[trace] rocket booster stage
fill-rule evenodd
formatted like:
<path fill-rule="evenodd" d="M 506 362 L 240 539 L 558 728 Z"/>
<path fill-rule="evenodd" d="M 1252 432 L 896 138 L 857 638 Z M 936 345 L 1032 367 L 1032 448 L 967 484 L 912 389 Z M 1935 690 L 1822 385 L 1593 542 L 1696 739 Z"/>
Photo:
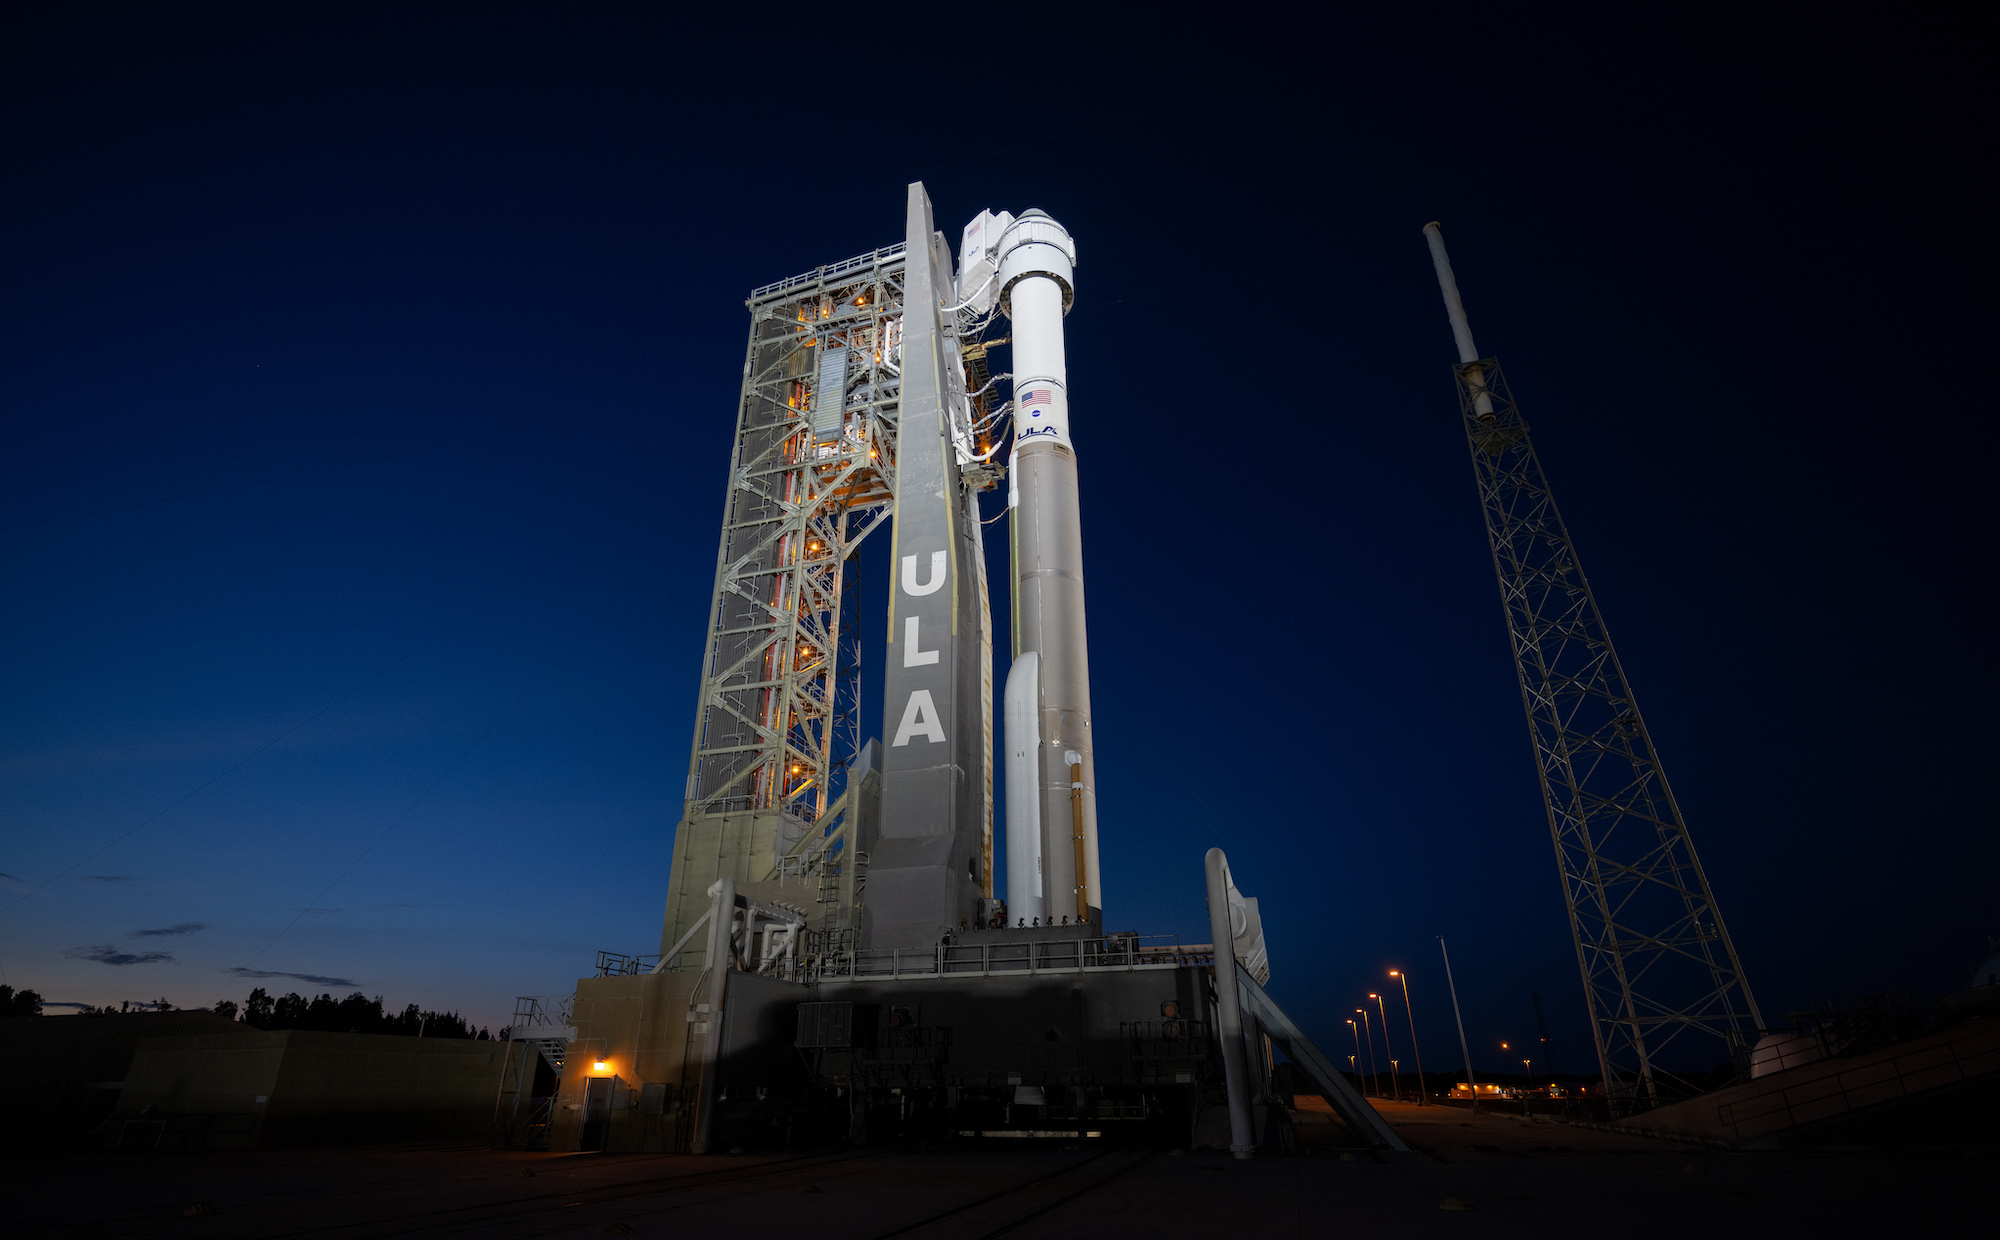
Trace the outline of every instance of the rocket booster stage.
<path fill-rule="evenodd" d="M 990 253 L 998 266 L 993 278 L 1001 308 L 1012 321 L 1016 438 L 1010 471 L 1013 663 L 1006 688 L 1008 919 L 1098 921 L 1101 906 L 1077 465 L 1070 430 L 1063 320 L 1073 301 L 1074 242 L 1059 223 L 1032 208 L 1005 225 Z M 1034 722 L 1032 733 L 1016 737 L 1017 718 Z M 1023 865 L 1032 846 L 1038 866 Z M 961 276 L 978 274 L 961 260 Z"/>

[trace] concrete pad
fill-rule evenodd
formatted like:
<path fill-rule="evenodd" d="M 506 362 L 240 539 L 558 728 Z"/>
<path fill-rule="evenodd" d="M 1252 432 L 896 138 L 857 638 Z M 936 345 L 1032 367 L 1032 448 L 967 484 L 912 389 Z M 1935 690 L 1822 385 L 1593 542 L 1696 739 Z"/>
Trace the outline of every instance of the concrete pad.
<path fill-rule="evenodd" d="M 1237 1161 L 1225 1154 L 1056 1144 L 994 1152 L 828 1149 L 777 1156 L 554 1155 L 462 1148 L 120 1154 L 15 1162 L 0 1168 L 0 1192 L 9 1202 L 9 1236 L 27 1239 L 79 1235 L 364 1238 L 417 1235 L 545 1237 L 811 1234 L 817 1240 L 935 1240 L 942 1237 L 1079 1235 L 1102 1238 L 1202 1235 L 1536 1237 L 1614 1233 L 1627 1237 L 1901 1233 L 1915 1220 L 1979 1216 L 1996 1183 L 1995 1162 L 1719 1152 L 1544 1122 L 1390 1103 L 1380 1110 L 1421 1153 L 1386 1162 L 1365 1151 Z"/>

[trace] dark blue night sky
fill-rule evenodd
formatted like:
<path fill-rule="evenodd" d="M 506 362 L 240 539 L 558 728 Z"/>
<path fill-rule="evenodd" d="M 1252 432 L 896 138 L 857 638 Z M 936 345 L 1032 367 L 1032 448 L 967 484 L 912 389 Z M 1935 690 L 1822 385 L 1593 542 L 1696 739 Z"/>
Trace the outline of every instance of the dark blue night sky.
<path fill-rule="evenodd" d="M 904 184 L 924 179 L 949 236 L 979 209 L 1046 208 L 1076 235 L 1081 260 L 1068 340 L 1084 507 L 1108 920 L 1205 942 L 1201 852 L 1221 843 L 1272 934 L 1273 990 L 1331 1048 L 1364 993 L 1409 969 L 1429 1066 L 1457 1065 L 1434 935 L 1449 937 L 1476 1061 L 1533 1032 L 1530 989 L 1544 995 L 1564 1071 L 1595 1065 L 1450 374 L 1455 355 L 1420 226 L 1441 219 L 1481 349 L 1504 360 L 1767 1017 L 1860 993 L 1956 991 L 2000 931 L 1992 806 L 1992 195 L 1970 31 L 1939 26 L 1624 24 L 1436 11 L 1406 24 L 1233 8 L 1210 24 L 1070 28 L 1064 55 L 1024 61 L 994 24 L 939 26 L 914 7 L 840 23 L 782 6 L 696 25 L 674 6 L 9 4 L 1 33 L 0 566 L 0 981 L 70 1004 L 358 989 L 503 1024 L 515 995 L 566 991 L 601 949 L 654 952 L 685 766 L 750 287 L 901 238 Z M 879 630 L 887 577 L 869 561 L 862 613 Z"/>

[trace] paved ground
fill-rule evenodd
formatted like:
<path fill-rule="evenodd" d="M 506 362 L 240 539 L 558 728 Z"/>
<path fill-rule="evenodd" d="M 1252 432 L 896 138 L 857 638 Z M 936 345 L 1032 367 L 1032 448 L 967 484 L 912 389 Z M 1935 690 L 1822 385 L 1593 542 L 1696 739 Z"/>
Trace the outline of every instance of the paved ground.
<path fill-rule="evenodd" d="M 937 1240 L 944 1237 L 1368 1237 L 1659 1237 L 1893 1235 L 1951 1220 L 1974 1235 L 1987 1233 L 2000 1172 L 1995 1162 L 1725 1153 L 1543 1122 L 1385 1103 L 1380 1108 L 1420 1152 L 1387 1162 L 1309 1142 L 1300 1156 L 1235 1162 L 1222 1153 L 1079 1148 L 924 1153 L 844 1150 L 777 1157 L 569 1156 L 458 1149 L 105 1155 L 12 1162 L 0 1170 L 0 1230 L 10 1237 L 309 1237 L 340 1240 L 401 1236 L 796 1236 L 819 1240 Z"/>

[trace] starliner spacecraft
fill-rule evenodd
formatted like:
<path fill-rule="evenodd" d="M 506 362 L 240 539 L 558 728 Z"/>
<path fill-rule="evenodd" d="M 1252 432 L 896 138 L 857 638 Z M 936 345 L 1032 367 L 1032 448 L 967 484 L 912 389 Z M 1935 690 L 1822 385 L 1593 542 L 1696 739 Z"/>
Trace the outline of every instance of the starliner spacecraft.
<path fill-rule="evenodd" d="M 658 954 L 605 953 L 569 1002 L 530 1003 L 510 1033 L 561 1070 L 540 1130 L 551 1148 L 708 1150 L 719 1145 L 895 1137 L 1088 1139 L 1121 1133 L 1230 1145 L 1241 1157 L 1284 1140 L 1285 1111 L 1273 1087 L 1274 1047 L 1316 1083 L 1357 1145 L 1396 1151 L 1401 1143 L 1261 988 L 1269 973 L 1256 902 L 1238 892 L 1220 849 L 1207 862 L 1213 944 L 1107 929 L 1098 833 L 1077 443 L 1073 431 L 1063 323 L 1075 300 L 1076 242 L 1047 212 L 981 212 L 961 230 L 957 255 L 935 224 L 925 187 L 909 185 L 902 242 L 754 289 L 685 791 Z M 1000 699 L 1005 887 L 995 888 L 994 637 L 983 537 L 1005 497 L 1009 658 Z M 869 537 L 888 540 L 886 647 L 863 658 L 861 547 Z M 863 668 L 878 668 L 882 736 L 862 736 Z M 527 1068 L 517 1067 L 501 1116 L 535 1115 Z M 531 1117 L 509 1139 L 535 1140 Z"/>

